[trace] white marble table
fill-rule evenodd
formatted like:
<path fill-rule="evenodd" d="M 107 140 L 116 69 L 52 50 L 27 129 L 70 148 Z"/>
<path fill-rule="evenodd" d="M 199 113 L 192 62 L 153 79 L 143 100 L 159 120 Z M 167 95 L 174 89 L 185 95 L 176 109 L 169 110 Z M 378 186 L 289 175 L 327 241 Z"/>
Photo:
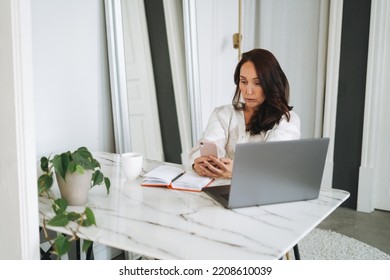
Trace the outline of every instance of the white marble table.
<path fill-rule="evenodd" d="M 119 154 L 100 153 L 95 156 L 101 163 L 103 173 L 111 179 L 111 195 L 107 195 L 104 186 L 97 186 L 90 190 L 88 205 L 95 213 L 97 226 L 82 228 L 80 237 L 109 246 L 161 259 L 279 259 L 340 205 L 345 200 L 349 197 L 349 193 L 341 190 L 331 189 L 322 189 L 319 198 L 314 200 L 229 210 L 222 207 L 205 193 L 179 191 L 163 188 L 139 186 L 142 178 L 131 181 L 125 179 L 120 169 Z M 39 203 L 40 218 L 53 216 L 49 202 L 44 198 L 40 198 Z M 147 172 L 161 163 L 145 160 L 144 168 Z M 59 232 L 68 233 L 70 228 L 62 228 L 48 227 Z M 53 192 L 59 197 L 58 187 L 54 185 Z M 71 207 L 77 211 L 82 207 Z"/>

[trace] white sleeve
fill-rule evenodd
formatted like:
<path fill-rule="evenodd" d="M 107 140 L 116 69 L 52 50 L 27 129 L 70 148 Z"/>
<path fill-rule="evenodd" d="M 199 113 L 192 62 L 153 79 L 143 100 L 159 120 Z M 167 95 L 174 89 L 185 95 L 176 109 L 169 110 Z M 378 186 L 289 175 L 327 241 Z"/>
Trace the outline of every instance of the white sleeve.
<path fill-rule="evenodd" d="M 201 138 L 192 149 L 190 153 L 189 160 L 191 166 L 195 159 L 200 156 L 199 147 L 200 149 L 200 141 L 203 139 L 216 142 L 218 148 L 218 152 L 221 157 L 224 157 L 226 153 L 225 148 L 227 139 L 228 127 L 229 120 L 225 119 L 226 116 L 222 113 L 220 108 L 216 108 L 212 113 L 209 119 L 206 127 Z"/>

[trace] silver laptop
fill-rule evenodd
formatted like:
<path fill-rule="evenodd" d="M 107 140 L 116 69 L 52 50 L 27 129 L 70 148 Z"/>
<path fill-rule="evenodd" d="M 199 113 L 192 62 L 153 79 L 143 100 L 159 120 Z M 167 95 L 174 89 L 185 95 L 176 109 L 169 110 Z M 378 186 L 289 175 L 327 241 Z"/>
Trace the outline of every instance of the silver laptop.
<path fill-rule="evenodd" d="M 227 186 L 206 187 L 204 191 L 220 203 L 227 208 L 234 208 L 307 200 L 318 198 L 321 184 L 327 151 L 329 142 L 329 138 L 317 138 L 313 139 L 305 139 L 286 141 L 252 143 L 238 144 L 236 146 L 231 185 Z"/>

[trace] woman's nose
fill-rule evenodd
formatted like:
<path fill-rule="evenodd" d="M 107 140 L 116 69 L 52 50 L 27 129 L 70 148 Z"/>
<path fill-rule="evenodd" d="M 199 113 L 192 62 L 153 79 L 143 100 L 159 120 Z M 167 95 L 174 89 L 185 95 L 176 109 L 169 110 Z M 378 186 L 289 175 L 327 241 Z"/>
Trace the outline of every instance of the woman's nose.
<path fill-rule="evenodd" d="M 254 93 L 254 89 L 253 85 L 249 84 L 248 83 L 247 92 L 249 94 L 253 94 Z"/>

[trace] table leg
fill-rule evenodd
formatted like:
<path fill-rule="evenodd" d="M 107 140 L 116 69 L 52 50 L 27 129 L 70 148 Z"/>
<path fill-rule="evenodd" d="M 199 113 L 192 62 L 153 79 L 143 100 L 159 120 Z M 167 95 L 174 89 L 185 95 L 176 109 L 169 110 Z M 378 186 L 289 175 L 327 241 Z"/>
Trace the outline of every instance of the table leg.
<path fill-rule="evenodd" d="M 86 260 L 92 260 L 94 259 L 93 248 L 93 242 L 90 247 L 88 249 L 86 253 Z"/>
<path fill-rule="evenodd" d="M 300 260 L 300 255 L 298 245 L 297 243 L 293 248 L 294 254 L 296 260 Z"/>
<path fill-rule="evenodd" d="M 80 239 L 77 239 L 76 242 L 76 260 L 81 260 L 81 256 L 80 252 L 81 248 L 80 243 Z"/>
<path fill-rule="evenodd" d="M 81 260 L 81 244 L 80 239 L 77 239 L 76 242 L 76 258 L 77 260 Z M 93 250 L 93 244 L 92 242 L 90 246 L 87 250 L 86 255 L 86 260 L 92 260 L 94 259 Z"/>

